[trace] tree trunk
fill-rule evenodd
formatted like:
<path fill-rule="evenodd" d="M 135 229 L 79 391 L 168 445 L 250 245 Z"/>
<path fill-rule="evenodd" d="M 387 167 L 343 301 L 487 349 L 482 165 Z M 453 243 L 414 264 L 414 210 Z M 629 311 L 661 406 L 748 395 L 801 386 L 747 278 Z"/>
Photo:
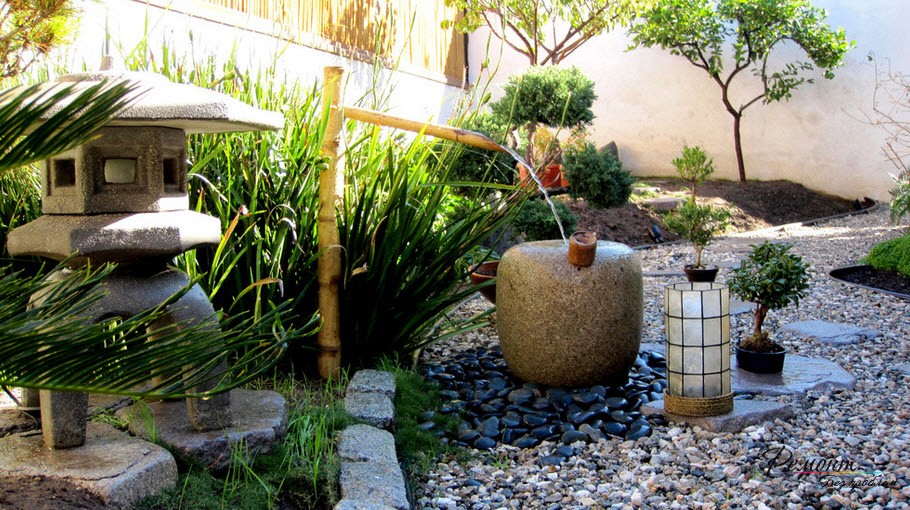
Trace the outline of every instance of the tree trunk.
<path fill-rule="evenodd" d="M 767 307 L 760 305 L 756 305 L 754 313 L 754 322 L 753 333 L 756 337 L 760 335 L 762 331 L 763 322 L 768 311 Z"/>
<path fill-rule="evenodd" d="M 746 178 L 743 155 L 742 149 L 741 130 L 740 128 L 742 113 L 733 113 L 734 121 L 734 143 L 740 183 L 746 183 Z"/>

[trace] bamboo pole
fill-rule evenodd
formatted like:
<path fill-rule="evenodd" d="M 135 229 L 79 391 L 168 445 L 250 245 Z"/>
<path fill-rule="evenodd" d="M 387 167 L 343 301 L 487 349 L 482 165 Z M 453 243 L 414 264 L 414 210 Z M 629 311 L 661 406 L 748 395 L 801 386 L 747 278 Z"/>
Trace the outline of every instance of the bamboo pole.
<path fill-rule="evenodd" d="M 343 109 L 345 117 L 363 122 L 415 132 L 423 132 L 427 135 L 481 148 L 501 152 L 508 152 L 505 148 L 484 135 L 479 133 L 450 126 L 430 123 L 424 123 L 390 115 L 371 110 L 347 106 Z"/>
<path fill-rule="evenodd" d="M 317 335 L 317 344 L 320 350 L 317 361 L 319 377 L 333 379 L 340 377 L 341 348 L 339 298 L 339 284 L 342 274 L 341 253 L 336 215 L 336 207 L 343 185 L 343 160 L 339 154 L 343 117 L 340 93 L 343 67 L 324 67 L 323 107 L 328 109 L 328 122 L 321 149 L 329 164 L 319 174 L 319 201 L 317 234 L 320 254 L 317 263 L 318 304 L 323 324 Z"/>

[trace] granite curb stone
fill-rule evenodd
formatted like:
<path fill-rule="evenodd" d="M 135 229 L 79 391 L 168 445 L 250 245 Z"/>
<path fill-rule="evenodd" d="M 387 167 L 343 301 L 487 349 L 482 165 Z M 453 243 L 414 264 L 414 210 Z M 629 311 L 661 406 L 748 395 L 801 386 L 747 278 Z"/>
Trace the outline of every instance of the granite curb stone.
<path fill-rule="evenodd" d="M 347 390 L 348 393 L 376 393 L 384 395 L 390 398 L 394 397 L 396 388 L 395 385 L 395 376 L 391 372 L 387 372 L 369 369 L 364 369 L 356 372 L 350 381 Z"/>
<path fill-rule="evenodd" d="M 392 428 L 394 414 L 394 407 L 391 399 L 385 395 L 374 393 L 349 393 L 345 396 L 344 403 L 346 412 L 356 419 L 361 420 L 375 427 L 386 429 Z"/>
<path fill-rule="evenodd" d="M 337 453 L 342 460 L 356 462 L 376 462 L 397 465 L 397 460 L 394 437 L 390 432 L 363 424 L 355 424 L 344 429 L 339 436 Z"/>

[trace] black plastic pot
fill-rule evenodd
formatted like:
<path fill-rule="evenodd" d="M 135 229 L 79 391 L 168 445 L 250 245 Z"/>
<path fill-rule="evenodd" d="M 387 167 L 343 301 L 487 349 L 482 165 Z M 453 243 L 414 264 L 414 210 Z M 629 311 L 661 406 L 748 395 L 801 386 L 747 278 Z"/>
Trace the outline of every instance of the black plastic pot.
<path fill-rule="evenodd" d="M 735 352 L 736 356 L 737 364 L 740 369 L 755 373 L 766 374 L 776 374 L 782 372 L 785 360 L 786 350 L 782 349 L 778 352 L 757 352 L 747 350 L 737 347 Z"/>
<path fill-rule="evenodd" d="M 689 282 L 714 282 L 719 270 L 718 266 L 712 266 L 697 268 L 692 265 L 684 265 L 684 271 Z"/>

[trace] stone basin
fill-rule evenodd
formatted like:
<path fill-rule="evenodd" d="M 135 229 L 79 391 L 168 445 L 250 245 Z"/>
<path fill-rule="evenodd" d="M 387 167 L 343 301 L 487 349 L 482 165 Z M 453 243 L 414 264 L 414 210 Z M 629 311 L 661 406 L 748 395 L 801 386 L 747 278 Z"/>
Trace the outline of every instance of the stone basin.
<path fill-rule="evenodd" d="M 567 261 L 568 247 L 561 241 L 538 241 L 515 245 L 503 255 L 498 269 L 496 326 L 505 360 L 512 372 L 521 379 L 550 386 L 573 387 L 597 384 L 622 384 L 627 380 L 629 371 L 637 356 L 641 338 L 643 315 L 642 271 L 638 255 L 629 247 L 621 243 L 599 241 L 594 263 L 588 267 L 576 267 Z"/>

